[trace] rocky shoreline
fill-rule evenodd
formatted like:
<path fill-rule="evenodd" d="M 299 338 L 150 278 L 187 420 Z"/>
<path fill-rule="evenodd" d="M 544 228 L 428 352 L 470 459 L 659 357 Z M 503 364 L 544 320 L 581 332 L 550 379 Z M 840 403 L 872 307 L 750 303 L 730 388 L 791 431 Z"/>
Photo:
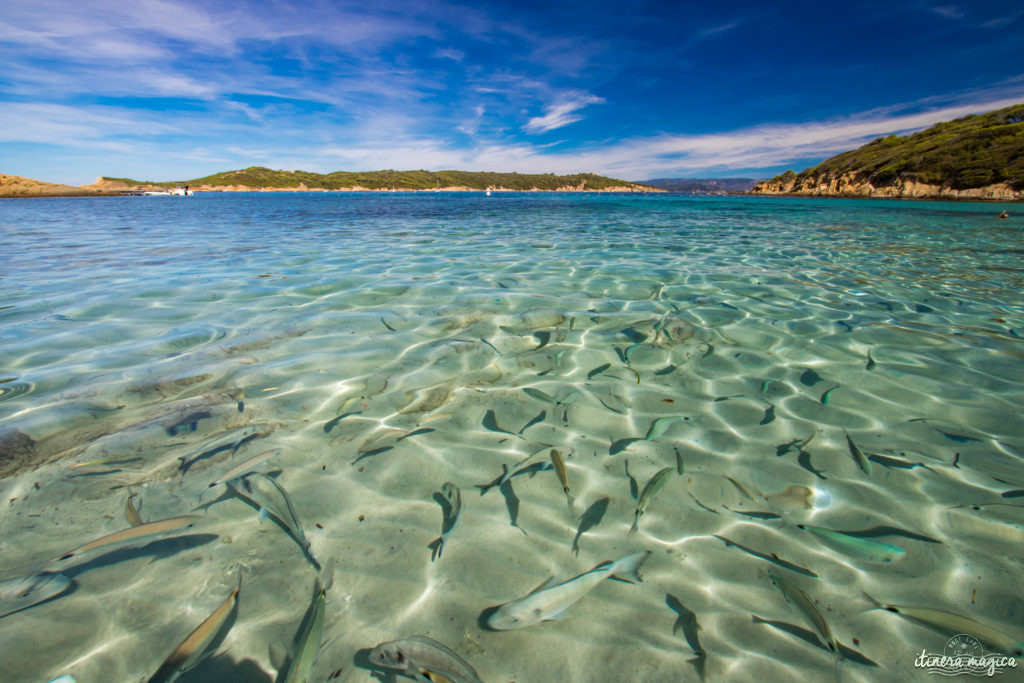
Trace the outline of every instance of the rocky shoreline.
<path fill-rule="evenodd" d="M 998 201 L 1021 201 L 1022 193 L 1005 183 L 999 183 L 977 188 L 959 189 L 948 186 L 922 183 L 910 180 L 898 179 L 890 184 L 876 186 L 869 181 L 866 176 L 854 173 L 833 174 L 826 173 L 804 176 L 794 174 L 788 178 L 784 176 L 760 183 L 748 193 L 764 195 L 848 198 L 927 199 Z"/>

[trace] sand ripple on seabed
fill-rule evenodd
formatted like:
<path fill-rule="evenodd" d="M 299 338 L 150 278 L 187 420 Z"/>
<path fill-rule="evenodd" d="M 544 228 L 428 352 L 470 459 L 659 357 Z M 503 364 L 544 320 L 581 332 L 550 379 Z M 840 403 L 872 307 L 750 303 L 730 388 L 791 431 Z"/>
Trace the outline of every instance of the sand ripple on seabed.
<path fill-rule="evenodd" d="M 253 507 L 206 484 L 237 463 L 271 447 L 283 450 L 259 469 L 278 474 L 318 558 L 336 560 L 318 677 L 342 668 L 341 680 L 371 680 L 352 660 L 359 649 L 420 632 L 443 642 L 470 660 L 486 680 L 601 680 L 611 670 L 630 680 L 763 679 L 830 674 L 833 662 L 801 614 L 772 589 L 767 574 L 779 572 L 810 595 L 854 660 L 843 665 L 843 680 L 907 677 L 921 648 L 939 651 L 946 639 L 887 613 L 870 610 L 861 590 L 885 602 L 948 608 L 1010 631 L 1020 618 L 1020 519 L 952 505 L 1007 503 L 998 494 L 1024 485 L 1013 473 L 1020 465 L 1019 386 L 1010 380 L 1005 345 L 968 329 L 967 313 L 930 304 L 927 312 L 850 299 L 825 277 L 810 273 L 805 282 L 693 274 L 666 285 L 619 281 L 596 264 L 565 299 L 548 294 L 565 288 L 519 271 L 496 276 L 483 293 L 478 280 L 387 286 L 309 284 L 281 296 L 305 308 L 302 325 L 284 325 L 265 314 L 261 332 L 241 336 L 204 324 L 187 324 L 150 342 L 166 359 L 153 370 L 98 368 L 97 382 L 59 408 L 78 416 L 70 430 L 58 430 L 54 414 L 38 408 L 33 423 L 51 427 L 50 444 L 88 437 L 57 460 L 3 480 L 9 507 L 0 529 L 5 576 L 121 527 L 127 491 L 139 492 L 145 521 L 201 509 L 204 518 L 192 534 L 71 567 L 75 592 L 0 620 L 0 653 L 11 680 L 40 680 L 70 670 L 80 681 L 133 679 L 145 675 L 229 593 L 240 566 L 244 576 L 238 619 L 218 659 L 205 663 L 192 680 L 211 680 L 227 671 L 271 671 L 266 645 L 288 643 L 309 600 L 314 574 L 295 543 L 272 520 L 259 524 Z M 500 634 L 478 624 L 482 609 L 520 597 L 548 576 L 568 577 L 643 548 L 652 551 L 641 585 L 604 581 L 560 621 Z M 907 549 L 905 558 L 888 565 L 844 556 L 818 542 L 797 523 L 847 530 L 890 528 L 880 539 Z M 431 563 L 429 545 L 441 531 L 441 509 L 432 496 L 446 480 L 461 487 L 465 510 L 440 559 Z M 177 459 L 222 436 L 252 425 L 268 426 L 258 437 L 200 459 L 181 477 Z M 677 466 L 677 455 L 685 467 L 654 498 L 631 536 L 636 494 L 660 468 Z M 875 462 L 866 475 L 850 455 L 844 429 L 864 452 L 928 466 L 902 469 Z M 576 506 L 571 514 L 556 474 L 546 466 L 551 447 L 564 454 Z M 481 495 L 480 488 L 535 452 L 523 473 Z M 608 504 L 593 527 L 579 534 L 579 516 L 606 497 Z M 696 615 L 698 643 L 689 643 L 674 604 Z M 782 494 L 793 484 L 814 489 L 812 510 Z M 657 417 L 682 417 L 657 438 L 644 439 Z M 130 462 L 69 469 L 72 464 L 119 456 Z M 780 446 L 816 435 L 806 451 Z M 9 404 L 28 411 L 28 393 Z"/>

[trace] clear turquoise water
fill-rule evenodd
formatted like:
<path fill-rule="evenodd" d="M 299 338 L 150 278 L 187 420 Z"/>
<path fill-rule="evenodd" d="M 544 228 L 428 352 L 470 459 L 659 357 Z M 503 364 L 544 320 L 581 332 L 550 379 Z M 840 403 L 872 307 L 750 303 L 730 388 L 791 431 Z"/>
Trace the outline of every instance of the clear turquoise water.
<path fill-rule="evenodd" d="M 273 680 L 268 645 L 287 647 L 310 600 L 315 572 L 285 531 L 212 480 L 258 452 L 281 449 L 256 470 L 273 473 L 288 493 L 315 555 L 335 562 L 316 679 L 374 680 L 364 652 L 378 643 L 421 633 L 445 643 L 473 664 L 484 680 L 772 680 L 832 676 L 833 662 L 806 615 L 773 589 L 769 574 L 780 575 L 810 596 L 847 652 L 841 680 L 928 679 L 912 662 L 922 650 L 941 653 L 949 636 L 872 607 L 863 592 L 885 603 L 945 609 L 1023 639 L 1024 451 L 1024 230 L 1017 205 L 758 198 L 420 193 L 416 194 L 237 194 L 106 199 L 3 200 L 0 204 L 0 489 L 0 580 L 29 574 L 73 547 L 128 526 L 123 510 L 130 490 L 145 522 L 200 511 L 196 527 L 149 545 L 65 560 L 59 565 L 74 590 L 0 619 L 0 656 L 6 680 L 42 681 L 67 672 L 81 681 L 142 680 L 227 596 L 244 566 L 238 614 L 218 651 L 181 680 Z M 562 619 L 503 633 L 485 629 L 486 609 L 523 596 L 550 574 L 562 580 L 639 550 L 653 550 L 640 585 L 603 581 Z M 905 550 L 901 559 L 881 564 L 823 544 L 803 524 L 864 533 Z M 465 509 L 438 561 L 427 546 L 441 531 L 442 509 L 433 496 L 447 480 L 461 488 Z M 679 458 L 685 467 L 656 494 L 631 535 L 638 489 Z M 553 446 L 566 456 L 573 514 L 547 457 Z M 199 458 L 182 476 L 178 459 L 237 436 L 246 442 Z M 508 486 L 478 491 L 533 453 Z M 779 494 L 791 486 L 809 487 L 811 508 Z M 871 459 L 869 474 L 853 458 L 845 434 Z M 643 438 L 660 417 L 678 417 L 658 436 Z M 781 446 L 815 435 L 805 449 Z"/>

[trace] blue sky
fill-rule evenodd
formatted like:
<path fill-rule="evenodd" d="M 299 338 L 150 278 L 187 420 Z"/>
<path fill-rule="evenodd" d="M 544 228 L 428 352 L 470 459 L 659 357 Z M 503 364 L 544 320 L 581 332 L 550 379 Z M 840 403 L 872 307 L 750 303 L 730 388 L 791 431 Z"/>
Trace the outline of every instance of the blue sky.
<path fill-rule="evenodd" d="M 1024 101 L 1024 6 L 1019 1 L 947 0 L 812 2 L 488 2 L 346 1 L 35 0 L 3 3 L 0 22 L 0 172 L 78 185 L 107 174 L 157 180 L 185 179 L 252 165 L 316 171 L 426 168 L 561 173 L 591 171 L 628 179 L 660 177 L 768 177 L 789 167 L 799 169 L 879 136 Z"/>

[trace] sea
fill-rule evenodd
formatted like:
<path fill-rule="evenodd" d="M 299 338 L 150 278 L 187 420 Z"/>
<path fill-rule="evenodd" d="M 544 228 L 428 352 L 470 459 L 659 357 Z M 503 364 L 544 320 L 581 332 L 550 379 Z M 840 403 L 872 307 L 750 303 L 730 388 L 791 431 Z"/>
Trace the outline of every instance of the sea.
<path fill-rule="evenodd" d="M 420 193 L 207 193 L 188 197 L 0 199 L 0 679 L 10 682 L 208 681 L 339 680 L 477 680 L 442 664 L 457 656 L 483 681 L 934 681 L 922 655 L 976 654 L 1012 679 L 1021 675 L 1024 616 L 1024 216 L 1017 204 L 642 194 Z M 374 647 L 395 641 L 404 656 L 384 662 Z"/>

